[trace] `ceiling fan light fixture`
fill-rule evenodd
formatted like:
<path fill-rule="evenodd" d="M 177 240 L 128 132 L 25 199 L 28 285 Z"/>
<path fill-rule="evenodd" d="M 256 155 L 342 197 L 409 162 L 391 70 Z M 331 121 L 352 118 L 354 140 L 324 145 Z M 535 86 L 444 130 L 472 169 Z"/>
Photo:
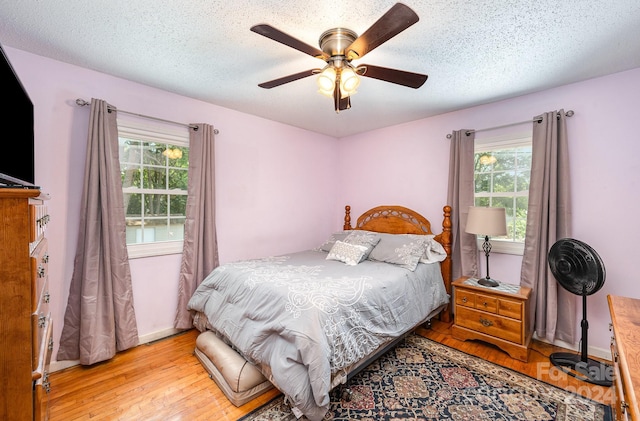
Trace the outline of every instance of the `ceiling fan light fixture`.
<path fill-rule="evenodd" d="M 352 67 L 349 66 L 342 69 L 340 77 L 340 81 L 341 91 L 343 95 L 348 96 L 355 94 L 360 82 L 360 81 L 358 76 Z"/>
<path fill-rule="evenodd" d="M 322 94 L 322 95 L 327 97 L 329 98 L 333 98 L 333 93 L 334 89 L 327 90 L 319 89 L 318 88 L 318 93 Z"/>
<path fill-rule="evenodd" d="M 326 66 L 319 75 L 317 79 L 317 84 L 321 92 L 327 92 L 332 93 L 335 86 L 336 76 L 336 70 L 331 66 Z"/>

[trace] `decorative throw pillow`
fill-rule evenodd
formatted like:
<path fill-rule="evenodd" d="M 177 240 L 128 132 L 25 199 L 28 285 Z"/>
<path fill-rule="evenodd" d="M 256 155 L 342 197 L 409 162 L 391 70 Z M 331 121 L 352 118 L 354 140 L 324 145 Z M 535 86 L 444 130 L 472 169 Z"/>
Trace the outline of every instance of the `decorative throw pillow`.
<path fill-rule="evenodd" d="M 350 231 L 343 231 L 337 232 L 332 234 L 331 237 L 315 250 L 318 251 L 322 251 L 329 252 L 337 240 L 342 241 L 353 231 L 348 230 Z"/>
<path fill-rule="evenodd" d="M 361 230 L 353 230 L 343 241 L 346 243 L 359 245 L 364 246 L 368 249 L 361 260 L 366 260 L 371 252 L 380 241 L 380 235 L 374 232 Z"/>
<path fill-rule="evenodd" d="M 356 265 L 363 260 L 363 256 L 367 249 L 367 247 L 359 245 L 346 243 L 341 241 L 336 241 L 326 257 L 327 260 L 335 260 L 340 261 L 348 265 Z"/>
<path fill-rule="evenodd" d="M 420 263 L 433 263 L 440 262 L 444 261 L 447 256 L 444 247 L 440 243 L 433 239 L 435 237 L 432 235 L 423 236 L 428 238 L 427 243 L 425 248 L 425 252 L 420 259 Z"/>
<path fill-rule="evenodd" d="M 422 235 L 402 234 L 385 234 L 380 234 L 381 238 L 379 242 L 370 254 L 369 259 L 398 265 L 409 270 L 414 271 L 424 254 L 429 239 Z"/>

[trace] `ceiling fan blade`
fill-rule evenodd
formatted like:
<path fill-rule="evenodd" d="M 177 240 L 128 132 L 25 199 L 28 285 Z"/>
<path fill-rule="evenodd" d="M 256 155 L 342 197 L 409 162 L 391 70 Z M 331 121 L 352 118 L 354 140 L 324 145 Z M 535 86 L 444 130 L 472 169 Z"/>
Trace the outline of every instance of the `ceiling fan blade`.
<path fill-rule="evenodd" d="M 350 96 L 342 97 L 339 83 L 336 83 L 335 89 L 334 89 L 333 93 L 334 107 L 337 114 L 341 111 L 346 110 L 351 108 Z"/>
<path fill-rule="evenodd" d="M 339 110 L 346 110 L 351 108 L 351 105 L 350 96 L 349 96 L 345 98 L 341 98 L 339 102 Z"/>
<path fill-rule="evenodd" d="M 357 67 L 357 73 L 362 76 L 373 78 L 409 87 L 416 89 L 422 86 L 426 81 L 428 77 L 427 75 L 388 68 L 378 66 L 366 65 L 362 65 Z"/>
<path fill-rule="evenodd" d="M 407 6 L 401 3 L 397 3 L 388 11 L 350 45 L 345 50 L 348 61 L 350 60 L 361 58 L 369 52 L 417 22 L 419 18 L 415 12 Z"/>
<path fill-rule="evenodd" d="M 283 77 L 259 84 L 258 86 L 266 89 L 270 89 L 293 81 L 317 74 L 321 69 L 312 69 L 301 72 Z"/>
<path fill-rule="evenodd" d="M 295 38 L 267 24 L 261 24 L 250 27 L 251 31 L 264 36 L 278 42 L 300 51 L 311 56 L 322 59 L 326 61 L 329 57 L 326 53 Z"/>

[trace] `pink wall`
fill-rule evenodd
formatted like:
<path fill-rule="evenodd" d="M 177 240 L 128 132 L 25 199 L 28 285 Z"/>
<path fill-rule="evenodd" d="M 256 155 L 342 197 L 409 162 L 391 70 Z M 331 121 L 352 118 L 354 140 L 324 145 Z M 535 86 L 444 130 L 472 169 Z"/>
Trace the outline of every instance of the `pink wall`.
<path fill-rule="evenodd" d="M 314 247 L 342 225 L 342 206 L 350 204 L 354 216 L 378 204 L 399 204 L 419 210 L 438 225 L 446 199 L 449 144 L 445 134 L 459 128 L 483 128 L 524 120 L 545 111 L 563 108 L 577 112 L 569 121 L 574 208 L 574 236 L 592 245 L 602 257 L 607 269 L 607 282 L 602 290 L 589 298 L 590 344 L 606 350 L 609 338 L 606 293 L 639 297 L 630 266 L 637 254 L 632 241 L 640 232 L 640 224 L 633 214 L 640 201 L 637 194 L 640 175 L 637 155 L 640 149 L 634 124 L 640 111 L 640 69 L 451 113 L 341 139 L 328 137 L 20 51 L 9 48 L 5 49 L 35 104 L 37 182 L 51 195 L 49 240 L 51 251 L 50 276 L 56 344 L 61 330 L 76 246 L 88 116 L 88 109 L 75 106 L 75 98 L 103 98 L 121 109 L 181 122 L 208 122 L 221 131 L 216 137 L 217 215 L 218 239 L 222 262 Z M 175 308 L 180 255 L 131 260 L 136 312 L 141 336 L 151 336 L 171 329 Z M 492 254 L 492 276 L 517 283 L 519 274 L 519 256 Z"/>
<path fill-rule="evenodd" d="M 339 149 L 341 178 L 351 182 L 342 184 L 337 203 L 350 201 L 355 215 L 377 204 L 405 204 L 422 212 L 433 221 L 439 221 L 441 206 L 446 202 L 449 140 L 445 136 L 453 130 L 468 128 L 487 128 L 527 120 L 542 112 L 562 109 L 575 111 L 575 115 L 568 120 L 573 209 L 573 237 L 590 244 L 603 259 L 607 273 L 605 285 L 600 291 L 588 298 L 589 344 L 609 354 L 609 317 L 606 294 L 640 297 L 640 290 L 633 269 L 638 253 L 634 243 L 640 234 L 640 221 L 635 214 L 640 205 L 640 138 L 637 125 L 640 114 L 640 68 L 629 71 L 455 112 L 341 139 Z M 506 282 L 519 283 L 521 256 L 491 253 L 491 274 Z M 527 125 L 497 131 L 478 133 L 478 137 L 499 135 L 512 131 L 520 134 Z M 579 299 L 576 332 L 579 340 L 582 309 Z"/>
<path fill-rule="evenodd" d="M 55 356 L 62 327 L 78 234 L 79 208 L 84 170 L 89 108 L 75 106 L 75 98 L 102 98 L 120 109 L 185 123 L 202 122 L 211 123 L 221 131 L 216 137 L 217 216 L 218 240 L 222 262 L 315 247 L 323 241 L 328 233 L 342 228 L 342 204 L 336 203 L 335 188 L 337 184 L 337 139 L 245 114 L 31 54 L 6 47 L 7 53 L 35 105 L 36 181 L 52 198 L 49 204 L 51 219 L 48 232 L 51 260 L 49 273 L 52 297 L 52 315 L 55 322 Z M 140 336 L 153 337 L 172 328 L 175 311 L 180 255 L 131 260 L 136 314 Z"/>

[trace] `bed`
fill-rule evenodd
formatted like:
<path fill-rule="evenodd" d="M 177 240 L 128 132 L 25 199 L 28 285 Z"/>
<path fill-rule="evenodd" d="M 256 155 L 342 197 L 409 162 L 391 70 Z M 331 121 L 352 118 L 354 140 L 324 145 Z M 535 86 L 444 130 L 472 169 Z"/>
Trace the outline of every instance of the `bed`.
<path fill-rule="evenodd" d="M 334 233 L 326 242 L 317 248 L 284 255 L 229 263 L 218 267 L 205 278 L 189 301 L 189 309 L 195 311 L 194 325 L 201 331 L 212 331 L 255 367 L 284 394 L 297 417 L 304 416 L 311 420 L 321 420 L 328 409 L 330 390 L 341 384 L 400 341 L 403 337 L 436 316 L 446 321 L 450 320 L 451 266 L 451 234 L 450 207 L 445 205 L 441 233 L 434 235 L 429 221 L 417 212 L 401 206 L 380 206 L 369 210 L 357 218 L 355 227 L 351 226 L 350 206 L 346 206 L 343 231 Z"/>

